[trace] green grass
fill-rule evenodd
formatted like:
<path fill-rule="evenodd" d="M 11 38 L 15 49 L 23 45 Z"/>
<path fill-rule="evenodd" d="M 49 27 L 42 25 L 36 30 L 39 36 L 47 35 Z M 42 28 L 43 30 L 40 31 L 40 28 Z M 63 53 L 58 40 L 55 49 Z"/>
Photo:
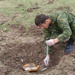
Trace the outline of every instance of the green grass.
<path fill-rule="evenodd" d="M 4 16 L 6 16 L 4 17 L 2 19 L 4 19 L 6 17 L 8 19 L 8 21 L 3 24 L 3 27 L 0 25 L 0 29 L 1 29 L 4 27 L 8 27 L 8 24 L 12 24 L 16 25 L 17 24 L 27 26 L 27 28 L 32 25 L 34 25 L 34 19 L 36 15 L 41 13 L 48 14 L 49 16 L 50 12 L 48 11 L 57 11 L 56 8 L 62 7 L 66 7 L 66 6 L 70 7 L 71 10 L 74 10 L 70 12 L 74 13 L 75 11 L 75 0 L 55 0 L 52 4 L 48 4 L 49 0 L 3 0 L 5 1 L 0 1 L 0 14 Z M 32 12 L 28 12 L 26 11 L 30 8 L 32 8 L 36 7 L 37 6 L 40 8 L 38 9 L 32 9 Z M 18 16 L 16 16 L 12 21 L 12 17 L 10 17 L 16 15 L 14 14 L 18 14 Z M 65 8 L 64 10 L 66 10 Z M 0 16 L 0 20 L 1 18 Z"/>

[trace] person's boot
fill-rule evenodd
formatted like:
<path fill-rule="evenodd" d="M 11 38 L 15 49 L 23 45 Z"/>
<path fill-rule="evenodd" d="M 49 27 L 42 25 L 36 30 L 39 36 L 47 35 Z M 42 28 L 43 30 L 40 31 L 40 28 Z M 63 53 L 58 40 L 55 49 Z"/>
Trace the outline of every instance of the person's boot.
<path fill-rule="evenodd" d="M 65 47 L 64 53 L 67 54 L 71 53 L 73 51 L 74 47 L 73 45 L 74 41 L 74 40 L 70 38 L 67 42 L 66 49 Z"/>

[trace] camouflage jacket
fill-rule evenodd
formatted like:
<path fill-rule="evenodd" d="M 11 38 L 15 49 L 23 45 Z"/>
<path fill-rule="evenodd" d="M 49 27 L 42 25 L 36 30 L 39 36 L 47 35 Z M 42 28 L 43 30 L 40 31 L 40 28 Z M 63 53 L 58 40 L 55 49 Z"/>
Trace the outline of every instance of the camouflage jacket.
<path fill-rule="evenodd" d="M 74 21 L 75 17 L 73 14 L 67 12 L 61 11 L 62 12 L 52 13 L 50 16 L 51 21 L 52 19 L 52 22 L 51 26 L 50 24 L 48 28 L 43 30 L 45 39 L 52 35 L 54 33 L 58 34 L 59 32 L 59 35 L 55 38 L 58 38 L 60 42 L 61 41 L 62 41 L 66 39 L 72 35 L 72 27 L 74 27 L 70 25 L 73 25 L 71 23 Z M 75 23 L 74 26 L 75 27 Z M 75 34 L 74 33 L 74 35 L 75 35 Z M 74 29 L 75 29 L 75 28 L 74 28 Z"/>

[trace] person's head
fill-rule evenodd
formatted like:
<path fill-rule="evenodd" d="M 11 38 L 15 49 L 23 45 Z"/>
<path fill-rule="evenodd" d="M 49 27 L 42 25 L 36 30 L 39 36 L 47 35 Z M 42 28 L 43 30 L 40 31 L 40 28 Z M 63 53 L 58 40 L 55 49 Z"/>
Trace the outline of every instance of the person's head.
<path fill-rule="evenodd" d="M 47 16 L 43 14 L 40 14 L 35 17 L 35 22 L 36 26 L 40 26 L 42 28 L 48 28 L 49 24 L 51 24 L 51 19 Z"/>

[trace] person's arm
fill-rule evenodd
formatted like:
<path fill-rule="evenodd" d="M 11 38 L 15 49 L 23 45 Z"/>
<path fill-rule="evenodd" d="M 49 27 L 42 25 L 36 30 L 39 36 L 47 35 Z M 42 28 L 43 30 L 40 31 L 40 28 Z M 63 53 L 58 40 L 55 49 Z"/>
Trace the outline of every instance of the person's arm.
<path fill-rule="evenodd" d="M 63 32 L 58 36 L 54 39 L 47 40 L 46 43 L 48 46 L 51 46 L 59 42 L 60 41 L 64 41 L 70 37 L 72 33 L 72 32 L 69 25 L 68 21 L 68 17 L 65 13 L 61 13 L 57 18 L 57 21 L 58 25 Z"/>
<path fill-rule="evenodd" d="M 60 41 L 58 40 L 60 39 L 56 38 L 53 40 L 55 45 L 57 43 Z"/>
<path fill-rule="evenodd" d="M 63 13 L 59 15 L 57 19 L 58 25 L 62 30 L 64 32 L 61 34 L 56 38 L 54 39 L 57 39 L 59 41 L 63 41 L 70 37 L 72 33 L 72 32 L 69 25 L 68 20 L 68 18 L 65 13 Z"/>

